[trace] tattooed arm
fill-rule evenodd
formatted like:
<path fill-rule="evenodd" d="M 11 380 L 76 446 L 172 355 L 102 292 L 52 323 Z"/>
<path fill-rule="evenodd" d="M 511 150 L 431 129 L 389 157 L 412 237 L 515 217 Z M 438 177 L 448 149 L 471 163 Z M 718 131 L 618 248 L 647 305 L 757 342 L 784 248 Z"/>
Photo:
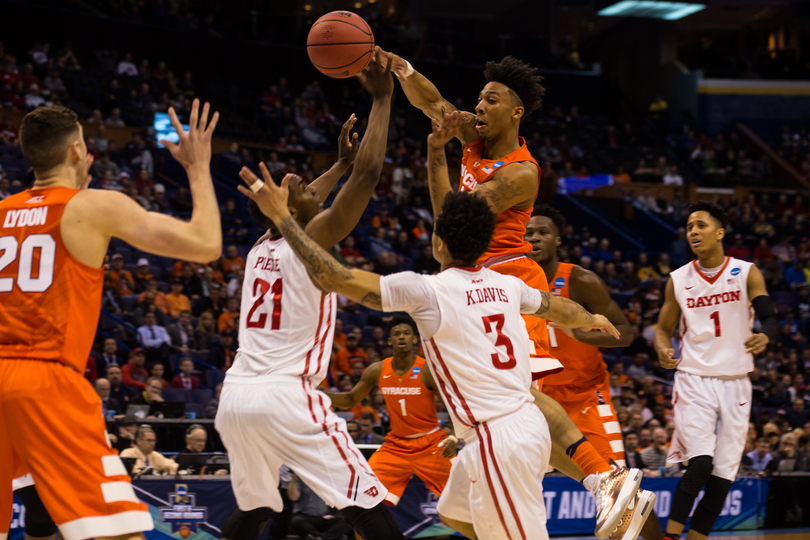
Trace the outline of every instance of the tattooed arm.
<path fill-rule="evenodd" d="M 547 320 L 560 328 L 580 328 L 584 330 L 598 330 L 611 335 L 617 339 L 622 335 L 604 316 L 590 313 L 578 303 L 563 297 L 551 295 L 549 292 L 530 288 L 522 282 L 519 283 L 522 291 L 521 311 Z M 535 310 L 539 299 L 539 308 Z"/>
<path fill-rule="evenodd" d="M 430 196 L 433 210 L 434 221 L 437 219 L 441 211 L 445 197 L 452 192 L 452 187 L 449 178 L 444 146 L 438 148 L 428 145 L 427 155 L 428 165 L 428 176 Z"/>
<path fill-rule="evenodd" d="M 473 191 L 474 195 L 485 198 L 491 209 L 496 215 L 512 207 L 523 210 L 532 208 L 539 188 L 538 168 L 529 162 L 520 162 L 507 165 L 494 174 L 490 180 L 480 185 Z"/>
<path fill-rule="evenodd" d="M 289 181 L 295 175 L 286 175 L 279 187 L 274 183 L 265 164 L 261 162 L 260 169 L 264 179 L 263 186 L 255 192 L 240 185 L 239 191 L 256 202 L 263 214 L 270 218 L 299 258 L 304 264 L 313 282 L 323 291 L 339 293 L 354 301 L 373 309 L 381 310 L 380 275 L 359 270 L 350 270 L 343 266 L 322 247 L 305 233 L 295 218 L 291 215 L 287 206 Z M 251 175 L 242 175 L 243 180 L 252 187 L 259 179 Z"/>

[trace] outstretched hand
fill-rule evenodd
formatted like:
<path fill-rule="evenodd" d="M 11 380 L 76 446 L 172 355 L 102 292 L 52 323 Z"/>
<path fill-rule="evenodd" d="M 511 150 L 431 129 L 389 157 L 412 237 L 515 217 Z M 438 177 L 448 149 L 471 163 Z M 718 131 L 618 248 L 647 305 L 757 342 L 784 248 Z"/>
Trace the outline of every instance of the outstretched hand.
<path fill-rule="evenodd" d="M 580 327 L 581 330 L 585 331 L 598 330 L 612 336 L 618 340 L 621 336 L 621 334 L 605 316 L 598 314 L 592 314 L 594 321 L 592 325 Z"/>
<path fill-rule="evenodd" d="M 374 99 L 392 96 L 394 84 L 391 74 L 393 60 L 393 56 L 390 52 L 386 55 L 378 47 L 372 54 L 372 58 L 367 66 L 359 73 L 355 76 L 365 90 L 369 92 Z"/>
<path fill-rule="evenodd" d="M 194 99 L 189 120 L 189 130 L 187 134 L 184 130 L 173 107 L 169 108 L 168 112 L 173 126 L 179 138 L 179 143 L 174 143 L 165 139 L 158 141 L 168 148 L 173 157 L 187 169 L 194 166 L 201 166 L 208 167 L 211 159 L 211 142 L 212 134 L 218 122 L 219 113 L 215 112 L 208 122 L 210 104 L 206 102 L 200 115 L 200 99 Z"/>
<path fill-rule="evenodd" d="M 429 146 L 436 149 L 444 148 L 445 145 L 456 136 L 461 122 L 461 114 L 457 111 L 444 115 L 440 124 L 434 119 L 431 121 L 432 125 L 432 131 L 427 140 Z"/>
<path fill-rule="evenodd" d="M 263 162 L 259 164 L 264 181 L 260 180 L 254 173 L 244 166 L 239 174 L 249 189 L 243 186 L 238 186 L 239 191 L 257 204 L 262 213 L 277 223 L 289 214 L 287 204 L 289 193 L 288 187 L 290 180 L 298 176 L 291 174 L 285 175 L 280 186 L 275 184 L 268 169 Z"/>
<path fill-rule="evenodd" d="M 353 113 L 347 121 L 343 124 L 340 135 L 338 140 L 339 154 L 338 160 L 344 162 L 348 165 L 353 163 L 359 150 L 358 139 L 358 133 L 350 133 L 356 122 L 356 117 Z"/>

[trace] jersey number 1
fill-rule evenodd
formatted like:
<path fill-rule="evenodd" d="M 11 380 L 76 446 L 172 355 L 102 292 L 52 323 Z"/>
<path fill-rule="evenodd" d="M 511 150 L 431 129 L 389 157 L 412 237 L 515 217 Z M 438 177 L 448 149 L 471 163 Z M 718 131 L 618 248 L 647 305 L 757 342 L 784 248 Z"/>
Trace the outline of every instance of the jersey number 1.
<path fill-rule="evenodd" d="M 494 322 L 497 335 L 495 346 L 504 346 L 508 357 L 508 361 L 504 362 L 500 360 L 500 356 L 497 352 L 492 354 L 492 361 L 495 368 L 504 370 L 514 368 L 517 364 L 514 354 L 513 346 L 511 341 L 502 331 L 505 321 L 505 317 L 503 313 L 494 315 L 482 317 L 484 324 L 485 332 L 488 333 L 492 332 L 492 325 Z"/>
<path fill-rule="evenodd" d="M 53 284 L 56 243 L 52 236 L 48 234 L 34 234 L 27 237 L 19 245 L 15 236 L 0 237 L 0 273 L 8 266 L 18 258 L 17 248 L 20 247 L 17 277 L 17 285 L 21 292 L 44 292 Z M 13 277 L 0 278 L 0 292 L 10 292 L 13 288 L 14 281 Z M 34 265 L 34 258 L 36 250 L 39 250 L 38 267 L 35 272 Z"/>
<path fill-rule="evenodd" d="M 267 313 L 261 313 L 254 321 L 254 315 L 257 310 L 264 302 L 265 295 L 269 292 L 273 293 L 272 300 L 273 307 L 271 321 L 271 330 L 278 330 L 280 326 L 281 310 L 282 306 L 281 302 L 283 289 L 282 278 L 275 280 L 272 285 L 268 282 L 260 278 L 256 278 L 253 284 L 253 295 L 259 295 L 254 302 L 248 314 L 246 325 L 247 328 L 265 328 L 267 320 Z"/>

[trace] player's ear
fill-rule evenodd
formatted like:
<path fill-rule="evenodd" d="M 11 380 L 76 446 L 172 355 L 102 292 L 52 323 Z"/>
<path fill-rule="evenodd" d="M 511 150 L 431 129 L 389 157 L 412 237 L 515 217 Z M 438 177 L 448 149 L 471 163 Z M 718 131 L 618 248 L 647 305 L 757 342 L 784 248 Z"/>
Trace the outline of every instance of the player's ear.
<path fill-rule="evenodd" d="M 560 246 L 562 243 L 561 237 L 557 236 L 555 240 L 555 246 Z"/>
<path fill-rule="evenodd" d="M 519 121 L 521 120 L 525 112 L 525 110 L 523 106 L 518 106 L 514 108 L 512 116 L 513 119 Z"/>
<path fill-rule="evenodd" d="M 718 241 L 722 241 L 725 236 L 725 229 L 723 228 L 719 228 L 717 231 L 717 237 Z"/>

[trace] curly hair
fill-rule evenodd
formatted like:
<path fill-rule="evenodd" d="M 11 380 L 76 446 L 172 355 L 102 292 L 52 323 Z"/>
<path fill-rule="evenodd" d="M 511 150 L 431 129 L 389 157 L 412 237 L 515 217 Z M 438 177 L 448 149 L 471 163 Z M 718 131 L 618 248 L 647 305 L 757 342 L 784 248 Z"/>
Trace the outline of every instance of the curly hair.
<path fill-rule="evenodd" d="M 511 56 L 507 56 L 500 62 L 488 61 L 485 67 L 484 76 L 488 82 L 498 82 L 503 84 L 516 94 L 525 110 L 524 118 L 540 107 L 545 90 L 541 83 L 543 77 L 535 74 L 536 70 L 524 62 Z"/>
<path fill-rule="evenodd" d="M 476 196 L 469 192 L 449 193 L 445 198 L 441 213 L 436 220 L 434 231 L 446 245 L 452 257 L 467 266 L 475 266 L 478 258 L 487 250 L 495 230 L 496 218 L 485 199 Z"/>
<path fill-rule="evenodd" d="M 566 226 L 566 219 L 558 210 L 551 206 L 544 203 L 541 203 L 535 206 L 532 216 L 540 216 L 550 218 L 557 230 L 557 236 L 560 236 L 563 232 Z"/>
<path fill-rule="evenodd" d="M 418 330 L 417 326 L 415 322 L 409 315 L 404 314 L 394 315 L 388 325 L 389 336 L 394 327 L 405 324 L 408 325 L 412 328 L 415 335 L 418 335 Z"/>
<path fill-rule="evenodd" d="M 689 205 L 687 212 L 687 216 L 688 216 L 695 212 L 704 211 L 710 214 L 719 224 L 720 228 L 725 229 L 728 223 L 728 215 L 725 209 L 717 204 L 706 201 L 697 201 Z"/>

